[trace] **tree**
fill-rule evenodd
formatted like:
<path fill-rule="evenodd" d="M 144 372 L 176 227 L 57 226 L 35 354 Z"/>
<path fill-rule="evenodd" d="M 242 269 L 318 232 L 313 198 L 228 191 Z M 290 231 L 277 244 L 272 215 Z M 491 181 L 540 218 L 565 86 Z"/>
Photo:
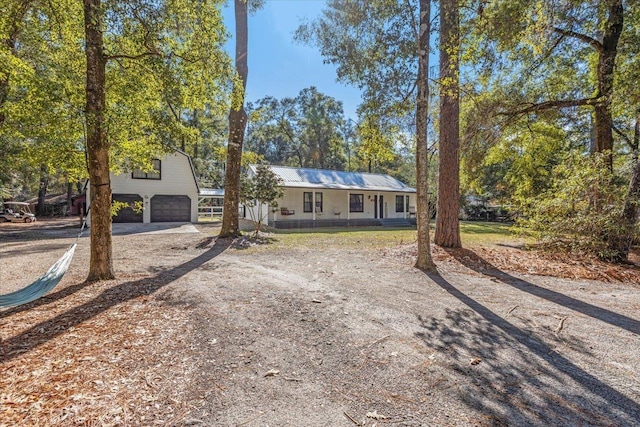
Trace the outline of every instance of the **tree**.
<path fill-rule="evenodd" d="M 345 121 L 341 102 L 319 92 L 314 86 L 301 90 L 298 97 L 278 99 L 267 97 L 257 101 L 252 111 L 247 138 L 247 147 L 263 155 L 271 164 L 283 164 L 301 167 L 316 167 L 328 169 L 344 169 L 345 162 L 344 147 L 345 136 L 343 132 Z"/>
<path fill-rule="evenodd" d="M 594 138 L 593 151 L 609 153 L 608 167 L 613 168 L 613 130 L 612 105 L 614 101 L 616 65 L 620 39 L 624 29 L 625 8 L 622 0 L 578 2 L 571 0 L 555 0 L 543 3 L 512 3 L 508 7 L 495 3 L 483 9 L 477 28 L 489 39 L 488 48 L 503 51 L 523 56 L 527 61 L 511 70 L 520 75 L 512 80 L 516 86 L 515 102 L 505 104 L 501 114 L 511 117 L 537 116 L 546 111 L 584 107 L 592 109 L 594 120 Z M 557 79 L 566 72 L 574 75 L 577 79 L 566 79 L 562 82 Z"/>
<path fill-rule="evenodd" d="M 450 248 L 461 248 L 459 225 L 459 189 L 460 183 L 459 160 L 459 113 L 459 54 L 460 50 L 458 0 L 440 0 L 440 42 L 439 46 L 440 56 L 440 117 L 438 153 L 439 163 L 437 208 L 435 233 L 434 240 L 437 245 Z"/>
<path fill-rule="evenodd" d="M 402 1 L 372 0 L 365 2 L 354 0 L 329 0 L 320 18 L 313 22 L 305 23 L 298 28 L 295 37 L 302 42 L 317 45 L 326 61 L 337 66 L 337 80 L 362 88 L 364 102 L 360 109 L 362 113 L 376 113 L 387 120 L 407 114 L 415 113 L 415 97 L 417 72 L 418 22 L 416 18 L 419 4 L 414 0 Z"/>
<path fill-rule="evenodd" d="M 483 41 L 485 48 L 480 56 L 478 81 L 487 89 L 478 102 L 480 108 L 491 105 L 501 121 L 484 120 L 485 141 L 493 141 L 484 148 L 493 167 L 497 166 L 498 148 L 511 150 L 508 157 L 514 160 L 510 167 L 503 169 L 504 182 L 511 183 L 517 197 L 526 205 L 526 197 L 552 205 L 554 200 L 540 200 L 539 197 L 555 198 L 558 192 L 549 191 L 562 185 L 559 181 L 567 175 L 559 163 L 591 151 L 594 160 L 582 162 L 595 175 L 592 181 L 601 185 L 600 191 L 594 184 L 592 194 L 576 193 L 591 199 L 579 201 L 592 205 L 592 209 L 583 211 L 599 234 L 585 227 L 573 229 L 587 235 L 573 235 L 572 239 L 582 240 L 586 236 L 598 250 L 606 259 L 623 259 L 635 234 L 635 224 L 625 220 L 627 203 L 618 190 L 623 187 L 622 182 L 628 179 L 627 194 L 633 199 L 633 168 L 622 167 L 635 151 L 630 128 L 640 97 L 640 91 L 636 84 L 639 66 L 637 24 L 640 19 L 640 8 L 637 2 L 556 0 L 547 2 L 484 3 L 475 23 L 475 35 L 469 39 Z M 610 183 L 598 179 L 605 173 L 590 164 L 598 164 L 603 155 Z M 486 118 L 493 116 L 489 109 L 475 109 L 474 116 Z M 580 170 L 567 179 L 586 180 Z M 603 222 L 615 223 L 616 229 L 600 226 Z M 558 224 L 556 237 L 561 240 L 562 224 Z M 549 224 L 550 218 L 546 216 L 539 225 Z M 518 168 L 526 173 L 518 180 Z M 481 162 L 464 160 L 467 165 Z M 537 150 L 545 154 L 531 156 Z M 475 57 L 467 51 L 467 58 Z"/>
<path fill-rule="evenodd" d="M 398 126 L 386 124 L 378 114 L 371 113 L 365 116 L 359 124 L 357 129 L 360 137 L 360 141 L 357 147 L 357 152 L 360 157 L 364 159 L 367 165 L 367 171 L 371 174 L 374 161 L 380 163 L 390 161 L 395 157 L 393 137 L 397 135 L 399 131 Z M 388 126 L 383 128 L 385 124 Z"/>
<path fill-rule="evenodd" d="M 87 132 L 87 149 L 89 168 L 89 177 L 91 185 L 91 207 L 92 221 L 90 266 L 87 280 L 91 281 L 111 279 L 115 277 L 113 267 L 111 229 L 111 193 L 109 169 L 109 152 L 110 146 L 106 131 L 105 114 L 106 95 L 106 65 L 107 59 L 104 53 L 104 41 L 103 37 L 104 13 L 101 0 L 84 0 L 85 46 L 87 64 L 86 69 L 86 105 L 85 109 Z"/>
<path fill-rule="evenodd" d="M 0 186 L 5 186 L 9 197 L 27 197 L 40 189 L 45 196 L 45 186 L 38 188 L 41 169 L 47 172 L 41 176 L 55 186 L 56 175 L 65 175 L 68 180 L 75 181 L 86 174 L 81 142 L 82 130 L 82 86 L 75 83 L 83 77 L 81 73 L 84 56 L 77 47 L 83 31 L 81 20 L 76 18 L 81 12 L 80 3 L 58 0 L 49 2 L 8 0 L 0 5 L 0 149 L 3 153 L 0 162 Z M 67 13 L 58 15 L 57 11 L 64 7 Z"/>
<path fill-rule="evenodd" d="M 425 271 L 435 271 L 435 266 L 431 257 L 429 225 L 430 220 L 427 182 L 428 160 L 427 124 L 429 92 L 428 81 L 430 33 L 430 0 L 420 0 L 420 18 L 418 52 L 418 75 L 417 82 L 418 92 L 416 102 L 416 137 L 417 141 L 416 158 L 417 196 L 417 233 L 418 251 L 415 266 Z"/>
<path fill-rule="evenodd" d="M 431 19 L 429 1 L 398 1 L 375 0 L 364 2 L 353 0 L 330 0 L 318 21 L 300 26 L 296 33 L 297 39 L 307 43 L 316 44 L 327 62 L 337 65 L 338 80 L 363 88 L 364 101 L 359 110 L 361 117 L 376 116 L 383 122 L 401 120 L 410 115 L 416 122 L 416 183 L 418 191 L 417 217 L 418 221 L 418 254 L 416 267 L 428 270 L 434 268 L 430 254 L 427 182 L 428 150 L 427 144 L 429 95 L 428 81 Z M 387 123 L 380 123 L 382 129 L 388 129 Z"/>
<path fill-rule="evenodd" d="M 249 211 L 251 219 L 255 224 L 254 237 L 257 237 L 263 223 L 269 212 L 262 209 L 265 207 L 274 209 L 278 207 L 278 199 L 282 198 L 284 194 L 283 181 L 274 173 L 269 166 L 263 165 L 258 165 L 254 176 L 250 178 L 244 176 L 241 182 L 241 201 L 245 206 L 250 207 Z"/>
<path fill-rule="evenodd" d="M 232 103 L 229 115 L 229 138 L 227 152 L 224 205 L 222 226 L 219 237 L 236 237 L 239 233 L 239 220 L 238 216 L 239 204 L 242 148 L 247 121 L 247 114 L 244 108 L 244 101 L 248 72 L 247 57 L 248 53 L 247 2 L 242 0 L 235 0 L 236 49 L 235 56 L 237 75 L 233 84 Z"/>
<path fill-rule="evenodd" d="M 100 0 L 84 0 L 84 8 L 86 67 L 86 101 L 85 114 L 87 130 L 87 149 L 91 187 L 91 212 L 92 216 L 91 257 L 88 281 L 113 278 L 111 231 L 110 153 L 113 140 L 131 162 L 151 159 L 150 153 L 159 152 L 158 135 L 150 130 L 156 122 L 157 112 L 173 101 L 173 105 L 196 104 L 206 97 L 212 102 L 219 91 L 215 86 L 224 67 L 224 56 L 221 52 L 222 48 L 221 21 L 216 2 L 203 2 L 196 8 L 189 2 L 174 2 L 167 4 L 146 1 L 102 4 Z M 110 91 L 113 101 L 106 103 L 106 78 L 110 70 L 111 85 L 119 90 Z M 176 87 L 187 88 L 187 93 L 177 91 Z M 113 53 L 104 52 L 107 44 Z M 189 82 L 183 78 L 191 74 Z M 110 6 L 109 14 L 104 6 Z"/>

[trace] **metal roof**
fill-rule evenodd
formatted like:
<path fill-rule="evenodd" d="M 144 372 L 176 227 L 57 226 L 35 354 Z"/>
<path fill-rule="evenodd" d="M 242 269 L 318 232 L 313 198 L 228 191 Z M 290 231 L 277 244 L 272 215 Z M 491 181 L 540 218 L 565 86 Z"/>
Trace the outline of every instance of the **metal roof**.
<path fill-rule="evenodd" d="M 357 172 L 350 172 L 318 169 L 286 167 L 269 165 L 272 171 L 283 180 L 284 187 L 305 188 L 358 190 L 413 193 L 417 191 L 402 182 L 386 174 L 380 174 Z M 254 174 L 256 171 L 257 165 L 251 165 L 250 168 Z"/>
<path fill-rule="evenodd" d="M 201 188 L 199 192 L 200 197 L 201 196 L 224 196 L 224 189 L 207 189 Z"/>

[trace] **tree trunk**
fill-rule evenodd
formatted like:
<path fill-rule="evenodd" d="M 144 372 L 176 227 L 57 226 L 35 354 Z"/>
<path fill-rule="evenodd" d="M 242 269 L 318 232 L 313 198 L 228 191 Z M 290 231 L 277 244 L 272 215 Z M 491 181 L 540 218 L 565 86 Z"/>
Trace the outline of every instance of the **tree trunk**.
<path fill-rule="evenodd" d="M 87 281 L 92 281 L 113 279 L 111 225 L 111 194 L 109 170 L 109 144 L 106 133 L 104 120 L 105 100 L 105 78 L 106 60 L 104 54 L 103 36 L 102 32 L 104 12 L 100 0 L 84 0 L 84 7 L 86 67 L 86 104 L 85 111 L 87 134 L 87 145 L 91 190 L 91 234 L 90 265 Z"/>
<path fill-rule="evenodd" d="M 65 216 L 69 216 L 70 214 L 71 209 L 72 205 L 73 189 L 73 185 L 69 180 L 67 176 L 67 195 L 66 200 L 67 198 L 66 205 L 66 209 Z"/>
<path fill-rule="evenodd" d="M 436 214 L 435 243 L 440 246 L 450 248 L 461 248 L 459 225 L 459 76 L 459 15 L 458 0 L 440 0 L 440 7 L 440 118 L 438 184 L 438 192 Z"/>
<path fill-rule="evenodd" d="M 627 259 L 628 257 L 635 233 L 635 228 L 640 206 L 640 163 L 638 160 L 638 144 L 640 141 L 640 114 L 636 119 L 634 138 L 634 151 L 632 157 L 634 166 L 624 203 L 623 210 L 617 232 L 609 241 L 609 249 L 614 253 L 612 257 L 614 261 L 621 262 Z"/>
<path fill-rule="evenodd" d="M 39 215 L 46 215 L 46 197 L 48 186 L 48 175 L 47 166 L 43 164 L 40 169 L 40 178 L 38 194 L 38 202 L 37 206 L 36 211 Z"/>
<path fill-rule="evenodd" d="M 624 12 L 622 0 L 615 0 L 610 3 L 608 18 L 604 27 L 605 29 L 598 58 L 597 72 L 598 82 L 598 93 L 600 101 L 595 107 L 595 133 L 596 147 L 598 152 L 608 152 L 607 161 L 608 168 L 613 169 L 613 123 L 611 107 L 613 95 L 615 64 L 618 43 L 623 29 Z"/>
<path fill-rule="evenodd" d="M 238 216 L 239 204 L 242 148 L 247 121 L 247 116 L 244 106 L 244 101 L 248 70 L 247 59 L 248 49 L 247 2 L 242 0 L 235 0 L 236 47 L 235 58 L 237 74 L 240 80 L 240 85 L 234 82 L 232 106 L 229 115 L 229 135 L 227 153 L 227 163 L 225 179 L 225 189 L 223 218 L 221 230 L 219 237 L 234 237 L 239 235 L 239 220 Z"/>
<path fill-rule="evenodd" d="M 415 267 L 427 271 L 435 271 L 435 265 L 432 260 L 430 248 L 428 193 L 428 164 L 427 124 L 429 101 L 428 75 L 429 61 L 430 21 L 430 0 L 420 0 L 420 24 L 419 33 L 418 64 L 416 112 L 416 134 L 417 146 L 416 151 L 417 207 L 417 239 L 418 251 Z"/>

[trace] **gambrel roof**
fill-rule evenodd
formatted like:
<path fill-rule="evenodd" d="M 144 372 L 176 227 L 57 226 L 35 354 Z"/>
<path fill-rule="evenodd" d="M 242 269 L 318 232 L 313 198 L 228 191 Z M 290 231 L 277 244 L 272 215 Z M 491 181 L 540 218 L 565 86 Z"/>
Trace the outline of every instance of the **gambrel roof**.
<path fill-rule="evenodd" d="M 370 191 L 416 193 L 415 189 L 408 186 L 395 178 L 385 174 L 380 174 L 357 172 L 351 172 L 305 168 L 299 168 L 268 165 L 271 169 L 283 182 L 284 187 L 297 188 L 322 189 L 337 189 Z M 250 165 L 250 174 L 255 174 L 257 165 Z"/>

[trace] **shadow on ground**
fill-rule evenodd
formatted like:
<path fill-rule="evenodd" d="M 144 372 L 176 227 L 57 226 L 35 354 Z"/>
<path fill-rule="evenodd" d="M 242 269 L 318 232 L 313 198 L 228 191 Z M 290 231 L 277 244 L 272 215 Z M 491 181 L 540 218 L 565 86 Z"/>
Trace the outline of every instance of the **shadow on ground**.
<path fill-rule="evenodd" d="M 416 335 L 430 347 L 435 347 L 448 356 L 449 367 L 463 378 L 457 390 L 460 401 L 469 407 L 491 416 L 493 425 L 635 425 L 640 417 L 640 405 L 636 402 L 571 361 L 534 335 L 523 331 L 458 289 L 438 273 L 428 273 L 429 278 L 467 307 L 448 310 L 444 319 L 436 319 L 425 316 L 417 316 L 423 330 Z M 574 347 L 581 344 L 573 343 Z"/>
<path fill-rule="evenodd" d="M 89 301 L 72 309 L 60 314 L 55 317 L 32 326 L 23 332 L 6 340 L 2 341 L 0 348 L 0 363 L 8 361 L 43 344 L 61 334 L 67 330 L 126 301 L 142 296 L 151 294 L 201 266 L 226 250 L 232 243 L 232 239 L 218 239 L 210 249 L 198 256 L 173 268 L 161 272 L 151 277 L 122 283 L 108 289 Z M 20 312 L 27 310 L 62 299 L 87 286 L 84 282 L 69 286 L 57 292 L 48 295 L 34 302 L 0 312 L 0 318 L 6 318 Z"/>
<path fill-rule="evenodd" d="M 566 295 L 556 291 L 544 288 L 518 278 L 498 269 L 492 264 L 469 249 L 446 250 L 451 255 L 459 262 L 469 268 L 479 273 L 495 279 L 520 291 L 525 292 L 583 314 L 628 331 L 636 335 L 640 335 L 640 321 L 604 308 L 599 307 Z"/>

